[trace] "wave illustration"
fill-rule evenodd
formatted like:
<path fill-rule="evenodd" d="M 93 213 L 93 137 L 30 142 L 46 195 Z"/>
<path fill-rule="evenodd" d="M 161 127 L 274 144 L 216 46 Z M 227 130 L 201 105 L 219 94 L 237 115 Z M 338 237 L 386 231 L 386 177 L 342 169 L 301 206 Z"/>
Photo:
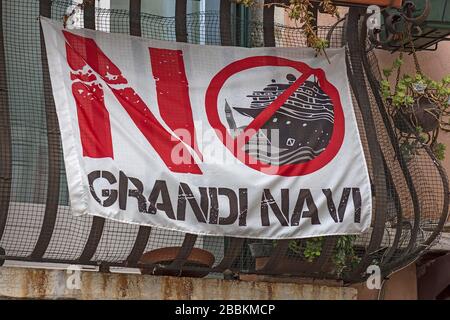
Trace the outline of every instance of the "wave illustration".
<path fill-rule="evenodd" d="M 248 142 L 244 149 L 248 154 L 257 159 L 263 162 L 277 166 L 282 165 L 294 163 L 300 163 L 309 161 L 313 159 L 326 149 L 325 148 L 314 150 L 313 148 L 306 146 L 298 147 L 294 149 L 284 149 L 275 150 L 278 149 L 270 146 L 271 145 L 262 147 L 261 144 Z"/>

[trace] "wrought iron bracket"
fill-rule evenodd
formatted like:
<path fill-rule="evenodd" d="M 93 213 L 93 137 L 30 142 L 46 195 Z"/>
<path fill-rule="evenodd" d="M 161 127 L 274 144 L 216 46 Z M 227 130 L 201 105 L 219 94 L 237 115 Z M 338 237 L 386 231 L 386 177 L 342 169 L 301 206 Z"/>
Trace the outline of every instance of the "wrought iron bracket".
<path fill-rule="evenodd" d="M 387 50 L 399 50 L 402 46 L 405 36 L 420 36 L 422 32 L 421 26 L 425 21 L 431 10 L 430 0 L 426 0 L 424 9 L 418 16 L 416 13 L 416 5 L 411 1 L 406 1 L 401 8 L 388 8 L 382 11 L 384 23 L 380 28 L 374 28 L 368 29 L 368 38 L 374 47 L 375 47 Z M 370 16 L 366 15 L 366 22 L 369 17 Z"/>

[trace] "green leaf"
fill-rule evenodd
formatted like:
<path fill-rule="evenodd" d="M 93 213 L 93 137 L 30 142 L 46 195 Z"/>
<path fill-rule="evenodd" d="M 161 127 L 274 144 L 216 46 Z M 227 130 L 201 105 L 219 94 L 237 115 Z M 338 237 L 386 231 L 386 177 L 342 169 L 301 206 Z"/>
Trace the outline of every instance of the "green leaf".
<path fill-rule="evenodd" d="M 386 78 L 390 77 L 390 76 L 392 73 L 392 69 L 383 69 L 383 73 Z"/>
<path fill-rule="evenodd" d="M 432 146 L 432 150 L 437 159 L 441 161 L 445 159 L 445 153 L 446 147 L 444 144 L 440 143 L 437 143 Z"/>
<path fill-rule="evenodd" d="M 400 82 L 397 87 L 397 90 L 404 91 L 406 91 L 407 87 L 404 83 Z"/>
<path fill-rule="evenodd" d="M 393 63 L 393 65 L 395 68 L 399 68 L 403 63 L 403 60 L 399 58 L 396 58 Z"/>
<path fill-rule="evenodd" d="M 450 75 L 445 76 L 442 80 L 442 82 L 446 84 L 450 84 Z"/>
<path fill-rule="evenodd" d="M 403 77 L 403 81 L 406 85 L 411 84 L 413 80 L 410 75 L 404 75 Z"/>
<path fill-rule="evenodd" d="M 405 104 L 409 105 L 409 106 L 414 104 L 414 98 L 411 96 L 406 96 L 405 99 Z"/>

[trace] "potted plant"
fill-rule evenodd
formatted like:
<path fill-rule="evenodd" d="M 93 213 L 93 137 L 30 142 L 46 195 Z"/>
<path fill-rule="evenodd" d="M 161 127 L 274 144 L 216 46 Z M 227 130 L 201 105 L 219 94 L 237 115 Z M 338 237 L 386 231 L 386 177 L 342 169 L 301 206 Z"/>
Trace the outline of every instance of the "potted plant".
<path fill-rule="evenodd" d="M 421 71 L 416 55 L 415 57 L 416 67 L 416 74 L 401 74 L 400 70 L 403 63 L 402 53 L 399 58 L 395 59 L 391 67 L 383 70 L 383 78 L 381 82 L 381 90 L 384 101 L 387 105 L 395 126 L 399 131 L 407 137 L 400 145 L 401 149 L 407 160 L 413 156 L 418 147 L 424 143 L 429 145 L 438 159 L 442 160 L 444 157 L 445 145 L 437 142 L 439 130 L 450 131 L 450 125 L 448 118 L 450 115 L 450 74 L 439 81 L 432 80 Z M 390 76 L 395 72 L 396 76 L 396 84 L 391 87 Z M 416 139 L 407 139 L 411 137 Z"/>
<path fill-rule="evenodd" d="M 208 268 L 211 268 L 214 263 L 215 259 L 213 254 L 206 250 L 198 248 L 192 248 L 192 249 L 182 267 L 181 270 L 164 268 L 173 263 L 176 259 L 181 248 L 182 247 L 163 247 L 165 248 L 160 248 L 144 253 L 140 260 L 141 272 L 143 274 L 175 276 L 194 277 L 205 277 L 209 272 Z"/>
<path fill-rule="evenodd" d="M 314 237 L 303 240 L 299 239 L 289 241 L 288 250 L 285 256 L 281 257 L 278 264 L 282 270 L 293 270 L 300 269 L 306 264 L 314 263 L 317 258 L 321 256 L 324 239 L 324 237 Z M 329 272 L 334 273 L 337 277 L 341 277 L 345 272 L 351 270 L 355 263 L 359 263 L 359 259 L 354 250 L 354 243 L 357 236 L 350 235 L 348 236 L 338 236 L 331 258 L 327 262 L 324 268 Z M 272 253 L 276 248 L 274 241 L 264 241 L 249 244 L 250 251 L 255 261 L 255 270 L 262 270 L 269 260 Z"/>

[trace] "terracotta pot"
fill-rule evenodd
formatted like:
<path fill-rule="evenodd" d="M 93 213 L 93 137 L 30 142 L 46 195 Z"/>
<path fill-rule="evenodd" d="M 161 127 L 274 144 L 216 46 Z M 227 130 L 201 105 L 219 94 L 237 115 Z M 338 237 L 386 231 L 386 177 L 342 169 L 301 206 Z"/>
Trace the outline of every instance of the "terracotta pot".
<path fill-rule="evenodd" d="M 201 267 L 210 268 L 214 264 L 215 258 L 213 254 L 205 250 L 197 248 L 193 248 L 186 260 L 183 266 L 183 270 L 173 270 L 160 268 L 146 267 L 141 267 L 141 273 L 144 274 L 176 276 L 193 277 L 205 277 L 210 271 L 196 270 L 185 270 L 185 268 L 189 269 L 189 267 Z M 166 247 L 157 249 L 144 253 L 140 260 L 140 263 L 145 264 L 149 264 L 170 265 L 176 258 L 181 247 Z"/>
<path fill-rule="evenodd" d="M 411 113 L 402 112 L 397 112 L 393 118 L 395 127 L 403 132 L 407 133 L 411 133 L 415 132 L 415 127 L 421 127 L 424 132 L 429 132 L 434 130 L 438 128 L 439 122 L 437 118 L 439 114 L 439 110 L 437 106 L 431 101 L 427 97 L 422 96 L 417 99 L 412 108 L 413 109 Z"/>
<path fill-rule="evenodd" d="M 402 0 L 344 0 L 343 2 L 351 3 L 355 4 L 370 5 L 376 5 L 384 7 L 389 7 L 387 6 L 398 8 L 400 8 L 402 4 Z"/>

